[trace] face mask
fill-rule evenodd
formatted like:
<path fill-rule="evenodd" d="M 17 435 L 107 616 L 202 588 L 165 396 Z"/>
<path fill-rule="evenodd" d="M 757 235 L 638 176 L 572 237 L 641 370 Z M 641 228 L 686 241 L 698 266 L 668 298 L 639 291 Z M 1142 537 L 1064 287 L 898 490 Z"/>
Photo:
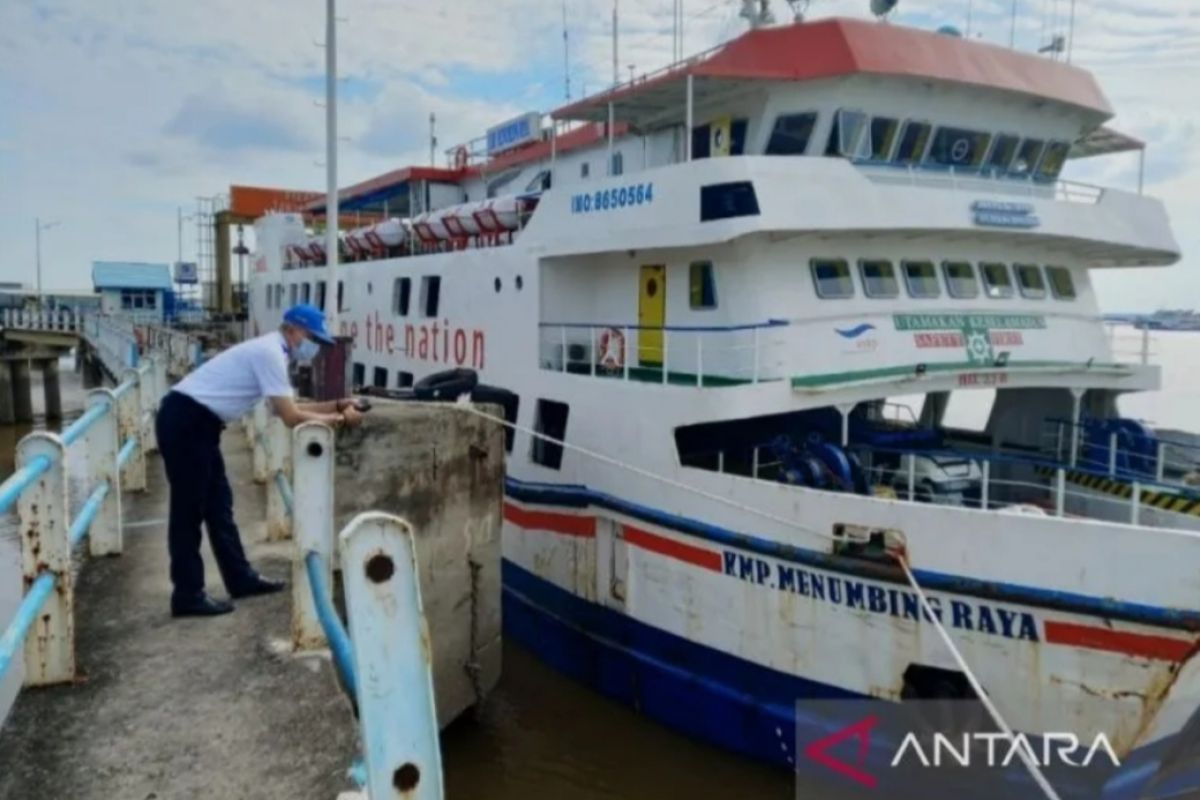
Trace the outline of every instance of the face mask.
<path fill-rule="evenodd" d="M 310 361 L 318 354 L 320 349 L 317 343 L 309 339 L 303 339 L 292 351 L 294 358 L 299 361 Z"/>

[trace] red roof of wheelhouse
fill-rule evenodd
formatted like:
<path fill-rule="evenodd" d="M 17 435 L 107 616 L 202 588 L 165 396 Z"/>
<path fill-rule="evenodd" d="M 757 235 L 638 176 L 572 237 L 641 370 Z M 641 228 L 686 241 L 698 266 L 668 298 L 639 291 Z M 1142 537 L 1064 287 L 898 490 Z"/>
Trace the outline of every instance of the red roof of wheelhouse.
<path fill-rule="evenodd" d="M 972 85 L 1016 93 L 1073 106 L 1111 118 L 1113 112 L 1093 76 L 1085 70 L 1036 55 L 928 31 L 874 21 L 834 18 L 779 27 L 752 30 L 690 63 L 683 63 L 561 108 L 552 115 L 559 119 L 587 119 L 610 102 L 625 102 L 648 89 L 692 76 L 713 78 L 803 81 L 860 74 L 906 77 Z"/>

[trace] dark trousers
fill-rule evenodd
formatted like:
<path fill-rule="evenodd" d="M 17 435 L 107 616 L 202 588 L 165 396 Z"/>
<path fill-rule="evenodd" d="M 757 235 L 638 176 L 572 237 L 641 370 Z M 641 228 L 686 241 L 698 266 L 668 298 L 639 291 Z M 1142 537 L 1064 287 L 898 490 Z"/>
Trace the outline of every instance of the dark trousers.
<path fill-rule="evenodd" d="M 219 445 L 223 424 L 213 412 L 187 395 L 170 391 L 163 400 L 156 421 L 158 444 L 170 486 L 170 505 L 168 539 L 171 578 L 176 600 L 193 599 L 204 592 L 204 563 L 200 553 L 202 523 L 207 527 L 209 543 L 226 587 L 231 593 L 255 575 L 246 558 L 233 515 L 233 497 Z"/>

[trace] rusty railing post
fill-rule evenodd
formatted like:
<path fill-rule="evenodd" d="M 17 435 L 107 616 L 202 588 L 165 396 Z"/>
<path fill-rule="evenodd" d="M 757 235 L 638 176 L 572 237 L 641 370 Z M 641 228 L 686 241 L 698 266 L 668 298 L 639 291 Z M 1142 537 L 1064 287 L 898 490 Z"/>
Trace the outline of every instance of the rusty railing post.
<path fill-rule="evenodd" d="M 271 541 L 285 540 L 291 538 L 291 510 L 288 506 L 288 498 L 284 496 L 284 485 L 290 489 L 291 481 L 291 435 L 283 421 L 276 414 L 270 414 L 266 433 L 268 462 L 267 508 L 267 539 Z"/>
<path fill-rule="evenodd" d="M 109 490 L 90 528 L 89 537 L 89 552 L 94 557 L 118 554 L 123 550 L 120 470 L 118 463 L 119 442 L 117 413 L 118 403 L 112 390 L 101 388 L 88 391 L 86 404 L 89 409 L 99 405 L 108 405 L 109 410 L 94 423 L 87 436 L 89 485 L 107 481 Z"/>
<path fill-rule="evenodd" d="M 268 480 L 268 457 L 265 443 L 265 439 L 269 418 L 269 414 L 266 401 L 257 404 L 249 416 L 247 421 L 248 435 L 252 451 L 252 471 L 253 479 L 256 483 L 263 484 Z"/>
<path fill-rule="evenodd" d="M 322 423 L 306 422 L 296 427 L 293 432 L 294 515 L 293 526 L 296 548 L 292 571 L 293 602 L 292 607 L 292 639 L 296 650 L 310 650 L 327 647 L 327 641 L 318 617 L 306 564 L 308 553 L 315 553 L 320 557 L 325 573 L 326 585 L 331 587 L 334 543 L 334 433 L 330 427 Z"/>
<path fill-rule="evenodd" d="M 49 459 L 51 466 L 19 496 L 18 507 L 22 536 L 22 556 L 24 580 L 26 591 L 42 573 L 53 573 L 57 580 L 54 590 L 43 606 L 25 642 L 25 686 L 40 686 L 71 682 L 75 676 L 73 601 L 73 583 L 69 537 L 69 511 L 67 487 L 66 446 L 56 433 L 34 432 L 24 437 L 17 447 L 17 468 L 24 467 L 39 458 Z"/>
<path fill-rule="evenodd" d="M 134 385 L 122 393 L 118 398 L 119 433 L 122 448 L 131 439 L 136 440 L 136 445 L 121 471 L 122 488 L 137 491 L 145 491 L 146 485 L 145 443 L 141 435 L 142 426 L 142 414 L 140 384 L 143 377 L 137 368 L 126 368 L 120 375 L 122 383 L 133 381 Z"/>
<path fill-rule="evenodd" d="M 358 673 L 357 706 L 367 774 L 367 795 L 375 800 L 389 798 L 419 800 L 441 800 L 444 792 L 432 679 L 430 639 L 422 607 L 412 529 L 406 521 L 391 515 L 370 511 L 359 515 L 340 533 L 339 542 L 351 639 Z"/>

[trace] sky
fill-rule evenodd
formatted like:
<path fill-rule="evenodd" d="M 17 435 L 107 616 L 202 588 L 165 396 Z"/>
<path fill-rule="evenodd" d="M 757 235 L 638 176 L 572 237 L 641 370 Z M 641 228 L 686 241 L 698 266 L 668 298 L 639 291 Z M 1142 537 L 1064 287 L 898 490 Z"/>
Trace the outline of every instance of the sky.
<path fill-rule="evenodd" d="M 92 260 L 174 261 L 178 249 L 177 209 L 194 212 L 197 197 L 226 193 L 231 183 L 323 190 L 324 184 L 324 3 L 319 0 L 213 0 L 197 3 L 150 0 L 4 0 L 0 5 L 0 269 L 0 280 L 35 281 L 35 225 L 53 223 L 42 232 L 43 285 L 48 289 L 89 289 Z M 429 164 L 429 114 L 437 114 L 438 158 L 452 145 L 483 135 L 487 127 L 528 110 L 548 110 L 564 102 L 566 73 L 574 93 L 597 90 L 611 80 L 611 0 L 565 0 L 570 57 L 563 58 L 564 0 L 339 0 L 339 169 L 343 186 L 407 164 Z M 1185 257 L 1168 269 L 1106 271 L 1095 280 L 1106 310 L 1146 310 L 1200 303 L 1200 0 L 1092 0 L 1078 3 L 1072 61 L 1094 72 L 1118 114 L 1111 124 L 1147 142 L 1146 192 L 1164 200 Z M 1012 31 L 1012 0 L 901 0 L 891 22 L 930 29 L 949 23 L 984 41 L 1007 45 Z M 650 71 L 671 61 L 673 0 L 620 0 L 621 73 Z M 738 0 L 684 0 L 686 53 L 704 50 L 741 32 Z M 1056 31 L 1066 32 L 1071 0 L 1016 0 L 1016 47 L 1033 51 Z M 1120 155 L 1071 163 L 1064 177 L 1115 188 L 1136 188 L 1137 157 Z M 869 0 L 812 0 L 807 16 L 869 16 Z M 185 221 L 182 241 L 184 260 L 195 259 L 195 222 Z M 784 0 L 773 1 L 779 18 L 791 15 Z"/>

